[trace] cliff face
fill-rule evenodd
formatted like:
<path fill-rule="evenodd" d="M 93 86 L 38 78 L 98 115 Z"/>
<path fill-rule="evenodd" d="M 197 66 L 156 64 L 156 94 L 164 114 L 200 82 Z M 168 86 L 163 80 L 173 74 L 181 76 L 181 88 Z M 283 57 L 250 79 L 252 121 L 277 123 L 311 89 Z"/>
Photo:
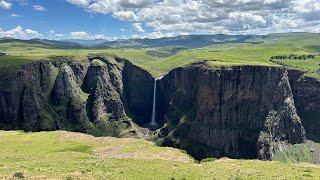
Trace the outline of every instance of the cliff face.
<path fill-rule="evenodd" d="M 296 70 L 289 70 L 289 74 L 290 82 L 292 89 L 292 91 L 297 109 L 297 111 L 302 120 L 303 126 L 305 127 L 307 138 L 316 142 L 320 142 L 320 132 L 318 128 L 320 125 L 320 83 L 319 79 L 304 76 L 303 72 Z"/>
<path fill-rule="evenodd" d="M 152 105 L 152 89 L 147 88 L 135 91 L 134 97 L 147 101 L 143 104 L 135 101 L 131 101 L 128 89 L 140 89 L 139 81 L 146 81 L 153 82 L 153 76 L 123 59 L 117 58 L 113 59 L 102 57 L 97 57 L 98 59 L 90 59 L 76 60 L 65 58 L 59 58 L 52 60 L 40 61 L 25 65 L 20 71 L 16 73 L 10 81 L 5 83 L 9 87 L 5 87 L 0 90 L 0 129 L 21 129 L 29 131 L 52 130 L 56 130 L 60 129 L 90 133 L 96 135 L 107 135 L 120 136 L 122 132 L 127 129 L 132 129 L 132 121 L 126 114 L 137 114 L 141 113 L 139 109 L 148 109 L 150 102 Z M 140 120 L 133 117 L 133 121 L 140 122 L 142 118 L 148 119 L 146 114 L 142 114 Z M 135 76 L 130 76 L 133 74 L 139 74 Z M 131 107 L 139 107 L 136 109 Z"/>
<path fill-rule="evenodd" d="M 154 78 L 146 71 L 132 64 L 127 60 L 124 65 L 125 71 L 123 71 L 124 87 L 124 98 L 126 103 L 126 107 L 129 111 L 127 112 L 134 118 L 138 124 L 143 125 L 149 123 L 151 119 L 152 113 L 153 96 L 153 92 Z"/>
<path fill-rule="evenodd" d="M 58 81 L 64 79 L 69 81 L 67 86 L 74 86 L 75 83 L 70 70 L 72 68 L 77 69 L 78 76 L 81 76 L 86 67 L 79 63 L 74 63 L 68 59 L 61 59 L 58 61 L 42 61 L 24 65 L 20 71 L 12 75 L 12 79 L 5 83 L 7 87 L 3 87 L 0 93 L 0 126 L 5 129 L 20 129 L 31 130 L 35 128 L 38 129 L 55 129 L 55 125 L 51 122 L 48 124 L 42 124 L 41 119 L 46 114 L 43 110 L 43 106 L 48 99 L 54 84 L 56 84 L 55 88 L 57 89 L 59 85 Z M 66 93 L 67 97 L 73 92 L 63 92 L 61 88 L 61 92 L 55 92 L 58 93 Z M 62 103 L 62 97 L 58 99 L 59 103 Z"/>
<path fill-rule="evenodd" d="M 250 158 L 271 159 L 273 155 L 275 146 L 278 142 L 295 143 L 301 143 L 304 139 L 304 130 L 296 111 L 287 72 L 286 70 L 279 68 L 242 66 L 244 67 L 220 68 L 215 69 L 208 68 L 205 64 L 199 63 L 191 66 L 174 70 L 164 77 L 158 84 L 158 95 L 159 99 L 158 107 L 163 107 L 159 109 L 158 117 L 163 117 L 166 125 L 159 133 L 160 141 L 165 145 L 179 147 L 185 149 L 191 154 L 199 159 L 211 156 L 218 157 L 225 156 L 239 158 Z"/>
<path fill-rule="evenodd" d="M 303 117 L 302 121 L 314 139 L 320 136 L 314 125 L 319 122 L 317 113 L 314 119 L 306 118 L 304 113 L 316 113 L 320 108 L 320 86 L 318 80 L 303 77 L 302 73 L 297 71 L 288 71 L 282 68 L 272 67 L 247 66 L 214 68 L 203 62 L 173 70 L 157 82 L 157 102 L 156 106 L 158 123 L 163 126 L 158 132 L 158 140 L 162 145 L 178 147 L 187 150 L 190 154 L 199 159 L 211 156 L 218 157 L 225 156 L 237 158 L 249 158 L 272 159 L 276 148 L 290 144 L 300 143 L 304 141 L 305 133 L 299 116 Z M 118 136 L 135 135 L 139 132 L 134 123 L 141 125 L 150 123 L 152 110 L 154 78 L 146 71 L 136 66 L 125 59 L 98 56 L 80 60 L 62 58 L 40 61 L 25 65 L 6 82 L 7 87 L 0 87 L 0 129 L 20 129 L 29 131 L 52 130 L 66 130 L 84 132 L 99 136 Z M 298 115 L 294 106 L 297 105 Z"/>

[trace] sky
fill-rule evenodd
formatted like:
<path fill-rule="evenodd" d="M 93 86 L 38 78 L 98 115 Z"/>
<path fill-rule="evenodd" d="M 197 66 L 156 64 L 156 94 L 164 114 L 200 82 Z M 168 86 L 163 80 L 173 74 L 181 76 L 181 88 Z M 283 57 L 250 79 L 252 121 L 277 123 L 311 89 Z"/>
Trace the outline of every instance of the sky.
<path fill-rule="evenodd" d="M 23 39 L 41 38 L 61 40 L 62 39 L 84 39 L 88 40 L 99 39 L 114 40 L 118 39 L 139 38 L 155 38 L 194 34 L 264 34 L 288 32 L 320 32 L 320 0 L 0 0 L 0 37 L 7 37 Z"/>

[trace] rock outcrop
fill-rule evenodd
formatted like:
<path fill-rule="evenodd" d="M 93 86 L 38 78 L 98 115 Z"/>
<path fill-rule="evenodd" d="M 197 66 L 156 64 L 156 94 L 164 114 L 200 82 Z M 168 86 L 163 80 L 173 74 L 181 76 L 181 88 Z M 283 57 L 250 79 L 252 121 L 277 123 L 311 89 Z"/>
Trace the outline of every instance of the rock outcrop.
<path fill-rule="evenodd" d="M 164 119 L 165 126 L 159 133 L 159 141 L 162 145 L 182 148 L 198 159 L 206 158 L 211 156 L 218 157 L 226 156 L 236 158 L 249 158 L 272 159 L 275 147 L 280 142 L 290 143 L 292 144 L 304 142 L 305 133 L 298 115 L 296 111 L 287 71 L 281 68 L 249 66 L 211 68 L 204 63 L 199 63 L 183 68 L 178 68 L 172 71 L 161 80 L 158 85 L 158 95 L 159 99 L 157 107 L 161 107 L 157 116 Z"/>
<path fill-rule="evenodd" d="M 121 136 L 128 129 L 131 134 L 134 130 L 133 125 L 134 122 L 143 122 L 148 119 L 150 112 L 146 112 L 150 108 L 148 104 L 152 104 L 152 86 L 141 86 L 153 83 L 153 78 L 149 73 L 134 65 L 124 59 L 101 56 L 97 56 L 98 59 L 89 59 L 76 60 L 68 58 L 59 58 L 40 61 L 25 65 L 16 73 L 12 74 L 13 78 L 8 82 L 4 83 L 9 87 L 3 87 L 0 91 L 0 129 L 20 129 L 28 131 L 53 130 L 66 130 L 84 132 L 100 136 L 104 135 Z M 134 114 L 132 118 L 126 114 Z"/>

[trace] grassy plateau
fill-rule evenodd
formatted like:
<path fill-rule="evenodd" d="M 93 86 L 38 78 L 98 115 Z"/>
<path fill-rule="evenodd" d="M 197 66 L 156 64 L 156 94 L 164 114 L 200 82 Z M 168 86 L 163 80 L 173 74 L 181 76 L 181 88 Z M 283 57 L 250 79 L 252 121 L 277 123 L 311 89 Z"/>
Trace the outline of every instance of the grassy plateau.
<path fill-rule="evenodd" d="M 289 33 L 287 34 L 273 34 L 263 37 L 256 37 L 259 39 L 254 39 L 255 43 L 250 42 L 246 43 L 236 43 L 214 44 L 208 47 L 189 49 L 172 47 L 168 46 L 164 51 L 163 48 L 110 48 L 88 49 L 58 49 L 54 47 L 49 47 L 41 44 L 21 42 L 0 43 L 0 49 L 6 52 L 7 56 L 0 57 L 0 68 L 8 70 L 17 68 L 23 64 L 51 56 L 60 56 L 83 57 L 89 54 L 102 53 L 117 55 L 128 59 L 139 66 L 147 70 L 155 76 L 160 76 L 177 67 L 189 64 L 196 61 L 203 60 L 211 60 L 210 64 L 217 66 L 248 65 L 275 66 L 283 66 L 300 69 L 308 72 L 307 75 L 319 77 L 320 63 L 320 34 L 304 33 Z M 313 54 L 317 55 L 314 59 L 296 60 L 287 59 L 270 61 L 271 56 L 284 55 L 290 54 L 302 55 L 305 54 Z M 158 50 L 160 54 L 164 52 L 170 55 L 162 58 L 150 55 L 150 50 L 154 55 Z"/>
<path fill-rule="evenodd" d="M 21 178 L 32 179 L 320 179 L 320 167 L 316 165 L 304 164 L 286 164 L 278 162 L 267 162 L 255 160 L 235 160 L 224 158 L 218 160 L 210 159 L 206 160 L 202 163 L 196 162 L 186 154 L 174 148 L 158 147 L 151 142 L 139 139 L 121 139 L 108 137 L 100 138 L 78 133 L 60 131 L 54 132 L 25 133 L 17 131 L 0 131 L 0 179 L 17 179 Z"/>

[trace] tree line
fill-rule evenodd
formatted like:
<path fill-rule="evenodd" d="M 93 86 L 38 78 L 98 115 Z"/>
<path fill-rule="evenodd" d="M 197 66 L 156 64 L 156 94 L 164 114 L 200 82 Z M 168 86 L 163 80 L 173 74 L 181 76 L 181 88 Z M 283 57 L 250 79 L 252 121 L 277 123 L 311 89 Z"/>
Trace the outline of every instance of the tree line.
<path fill-rule="evenodd" d="M 312 54 L 304 55 L 296 55 L 293 54 L 289 55 L 281 55 L 273 56 L 272 55 L 271 60 L 284 60 L 288 59 L 299 60 L 314 59 L 315 59 L 316 55 Z"/>
<path fill-rule="evenodd" d="M 149 50 L 145 52 L 145 54 L 156 58 L 166 58 L 171 56 L 175 54 L 169 51 L 163 51 L 153 50 Z"/>

